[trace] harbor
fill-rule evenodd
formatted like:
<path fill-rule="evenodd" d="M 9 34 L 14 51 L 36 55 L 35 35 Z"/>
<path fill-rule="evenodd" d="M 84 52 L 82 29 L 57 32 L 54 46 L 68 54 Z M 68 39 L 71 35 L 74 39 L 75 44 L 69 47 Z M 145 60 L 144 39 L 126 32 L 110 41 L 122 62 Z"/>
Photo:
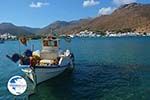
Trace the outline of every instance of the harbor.
<path fill-rule="evenodd" d="M 0 100 L 149 100 L 150 86 L 150 0 L 73 0 L 71 1 L 63 0 L 41 0 L 1 0 L 0 12 L 0 89 Z"/>
<path fill-rule="evenodd" d="M 123 98 L 125 99 L 140 98 L 140 95 L 143 95 L 144 100 L 149 98 L 148 93 L 149 88 L 144 88 L 149 86 L 149 72 L 148 74 L 150 63 L 149 49 L 150 37 L 124 37 L 122 38 L 83 38 L 76 38 L 72 39 L 72 41 L 70 45 L 63 40 L 60 41 L 61 49 L 64 50 L 68 48 L 74 53 L 75 57 L 75 68 L 72 73 L 68 72 L 62 73 L 61 75 L 53 79 L 48 80 L 37 86 L 36 93 L 33 95 L 29 96 L 29 100 L 35 100 L 36 98 L 49 100 L 48 99 L 58 100 L 63 99 L 67 100 L 72 99 L 72 100 L 81 99 L 108 99 L 106 100 L 112 99 Z M 21 75 L 26 79 L 29 86 L 28 90 L 22 95 L 17 98 L 24 98 L 30 94 L 33 90 L 32 86 L 32 82 L 26 78 L 24 74 L 18 66 L 18 64 L 16 64 L 6 58 L 6 54 L 13 54 L 13 52 L 18 52 L 18 41 L 7 41 L 3 44 L 2 44 L 0 49 L 1 57 L 2 58 L 0 64 L 0 70 L 4 70 L 0 72 L 1 80 L 0 84 L 2 93 L 0 91 L 1 99 L 10 99 L 14 97 L 14 96 L 10 94 L 5 86 L 5 84 L 12 75 Z M 41 44 L 40 40 L 34 40 L 30 42 L 35 45 L 35 50 L 41 48 L 40 44 Z M 20 48 L 22 52 L 27 48 L 23 46 Z M 31 48 L 31 44 L 26 47 Z"/>
<path fill-rule="evenodd" d="M 119 33 L 109 32 L 107 31 L 103 33 L 99 33 L 91 31 L 85 30 L 78 33 L 70 34 L 67 35 L 65 34 L 60 35 L 60 37 L 67 37 L 67 36 L 71 38 L 76 38 L 74 37 L 83 38 L 94 38 L 107 37 L 105 38 L 110 37 L 125 37 L 136 36 L 134 37 L 139 36 L 150 36 L 150 33 L 142 32 L 144 33 L 137 32 L 133 32 Z M 0 39 L 7 40 L 16 40 L 20 37 L 13 35 L 9 34 L 11 33 L 6 33 L 1 35 L 0 34 Z M 34 38 L 37 37 L 36 39 L 40 39 L 42 37 L 38 36 L 39 37 L 35 36 L 27 36 L 31 38 L 31 39 L 35 39 Z"/>

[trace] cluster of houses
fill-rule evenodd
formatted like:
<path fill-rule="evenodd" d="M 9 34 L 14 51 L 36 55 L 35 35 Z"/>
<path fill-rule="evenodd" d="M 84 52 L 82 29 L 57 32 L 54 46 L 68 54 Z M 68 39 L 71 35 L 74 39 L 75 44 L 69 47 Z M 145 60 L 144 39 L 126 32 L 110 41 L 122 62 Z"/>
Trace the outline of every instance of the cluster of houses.
<path fill-rule="evenodd" d="M 96 32 L 85 30 L 83 31 L 78 32 L 80 33 L 72 34 L 68 35 L 68 36 L 72 38 L 77 37 L 116 37 L 131 36 L 150 36 L 150 33 L 144 33 L 132 32 L 120 33 L 116 33 L 107 31 L 103 33 Z M 18 37 L 9 33 L 1 34 L 0 32 L 0 39 L 7 40 L 16 40 L 17 38 Z M 67 35 L 62 35 L 62 36 L 66 36 Z"/>
<path fill-rule="evenodd" d="M 0 39 L 6 40 L 10 39 L 11 40 L 16 40 L 17 38 L 18 37 L 9 33 L 4 33 L 6 34 L 0 34 Z"/>
<path fill-rule="evenodd" d="M 75 37 L 117 37 L 130 36 L 150 36 L 150 33 L 145 33 L 131 32 L 121 33 L 117 33 L 106 31 L 106 32 L 102 34 L 97 32 L 87 31 L 89 30 L 85 30 L 83 31 L 82 31 L 76 34 L 72 34 L 68 35 L 72 38 Z"/>
<path fill-rule="evenodd" d="M 101 35 L 97 33 L 91 31 L 85 30 L 83 31 L 82 31 L 78 33 L 67 35 L 70 36 L 71 38 L 76 37 L 101 37 Z M 64 36 L 65 36 L 65 35 L 64 34 Z"/>
<path fill-rule="evenodd" d="M 107 31 L 105 36 L 108 37 L 116 37 L 129 36 L 150 36 L 150 33 L 143 33 L 133 32 L 119 33 L 115 34 L 117 33 L 112 33 Z"/>

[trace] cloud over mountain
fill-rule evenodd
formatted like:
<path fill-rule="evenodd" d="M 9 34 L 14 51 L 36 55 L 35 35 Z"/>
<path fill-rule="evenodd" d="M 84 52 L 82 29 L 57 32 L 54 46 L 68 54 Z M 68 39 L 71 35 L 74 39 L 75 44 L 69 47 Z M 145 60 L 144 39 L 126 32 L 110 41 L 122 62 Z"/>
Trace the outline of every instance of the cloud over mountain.
<path fill-rule="evenodd" d="M 118 6 L 126 4 L 128 4 L 136 2 L 138 0 L 113 0 L 113 3 L 117 5 Z"/>
<path fill-rule="evenodd" d="M 85 0 L 83 3 L 83 7 L 89 7 L 94 6 L 99 4 L 101 2 L 94 0 Z"/>
<path fill-rule="evenodd" d="M 108 7 L 104 8 L 106 7 L 102 8 L 100 8 L 98 14 L 101 15 L 108 15 L 112 13 L 116 8 Z"/>

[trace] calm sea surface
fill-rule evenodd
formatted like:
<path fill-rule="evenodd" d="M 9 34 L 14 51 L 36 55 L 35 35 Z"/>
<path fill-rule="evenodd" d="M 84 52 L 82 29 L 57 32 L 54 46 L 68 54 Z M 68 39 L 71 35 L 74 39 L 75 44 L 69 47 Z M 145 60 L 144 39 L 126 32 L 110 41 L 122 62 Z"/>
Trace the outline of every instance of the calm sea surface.
<path fill-rule="evenodd" d="M 36 93 L 30 96 L 28 100 L 149 100 L 150 98 L 150 41 L 150 37 L 125 37 L 121 38 L 74 38 L 71 43 L 66 43 L 64 40 L 60 41 L 61 49 L 65 50 L 66 48 L 71 49 L 75 56 L 75 69 L 71 72 L 66 72 L 55 78 L 38 85 L 36 89 L 35 88 Z M 15 52 L 21 52 L 27 48 L 19 44 L 18 41 L 7 41 L 3 44 L 0 44 L 0 100 L 12 100 L 16 98 L 20 100 L 27 99 L 27 95 L 30 94 L 33 89 L 32 83 L 25 77 L 24 73 L 21 72 L 19 67 L 14 63 L 9 60 L 4 56 L 7 54 L 12 54 Z M 16 97 L 10 94 L 7 89 L 7 83 L 10 78 L 15 75 L 19 75 L 23 76 L 27 80 L 28 88 L 26 92 L 20 97 Z M 30 42 L 28 47 L 29 49 L 33 43 L 36 50 L 41 48 L 40 43 L 42 42 L 39 40 L 35 40 Z"/>

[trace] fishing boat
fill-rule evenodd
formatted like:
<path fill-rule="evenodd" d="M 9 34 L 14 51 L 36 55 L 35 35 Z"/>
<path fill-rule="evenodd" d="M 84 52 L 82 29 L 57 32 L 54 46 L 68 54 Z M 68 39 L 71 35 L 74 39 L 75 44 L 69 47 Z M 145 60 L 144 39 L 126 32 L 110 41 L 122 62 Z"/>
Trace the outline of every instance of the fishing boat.
<path fill-rule="evenodd" d="M 35 83 L 38 84 L 42 82 L 52 78 L 60 74 L 66 70 L 67 69 L 72 69 L 74 64 L 74 57 L 73 53 L 70 52 L 70 50 L 61 51 L 59 48 L 59 39 L 53 36 L 49 36 L 46 38 L 42 39 L 42 49 L 40 50 L 33 51 L 27 50 L 23 53 L 25 54 L 20 56 L 15 55 L 13 58 L 19 58 L 19 67 L 21 67 L 21 69 L 27 76 L 30 79 Z"/>

